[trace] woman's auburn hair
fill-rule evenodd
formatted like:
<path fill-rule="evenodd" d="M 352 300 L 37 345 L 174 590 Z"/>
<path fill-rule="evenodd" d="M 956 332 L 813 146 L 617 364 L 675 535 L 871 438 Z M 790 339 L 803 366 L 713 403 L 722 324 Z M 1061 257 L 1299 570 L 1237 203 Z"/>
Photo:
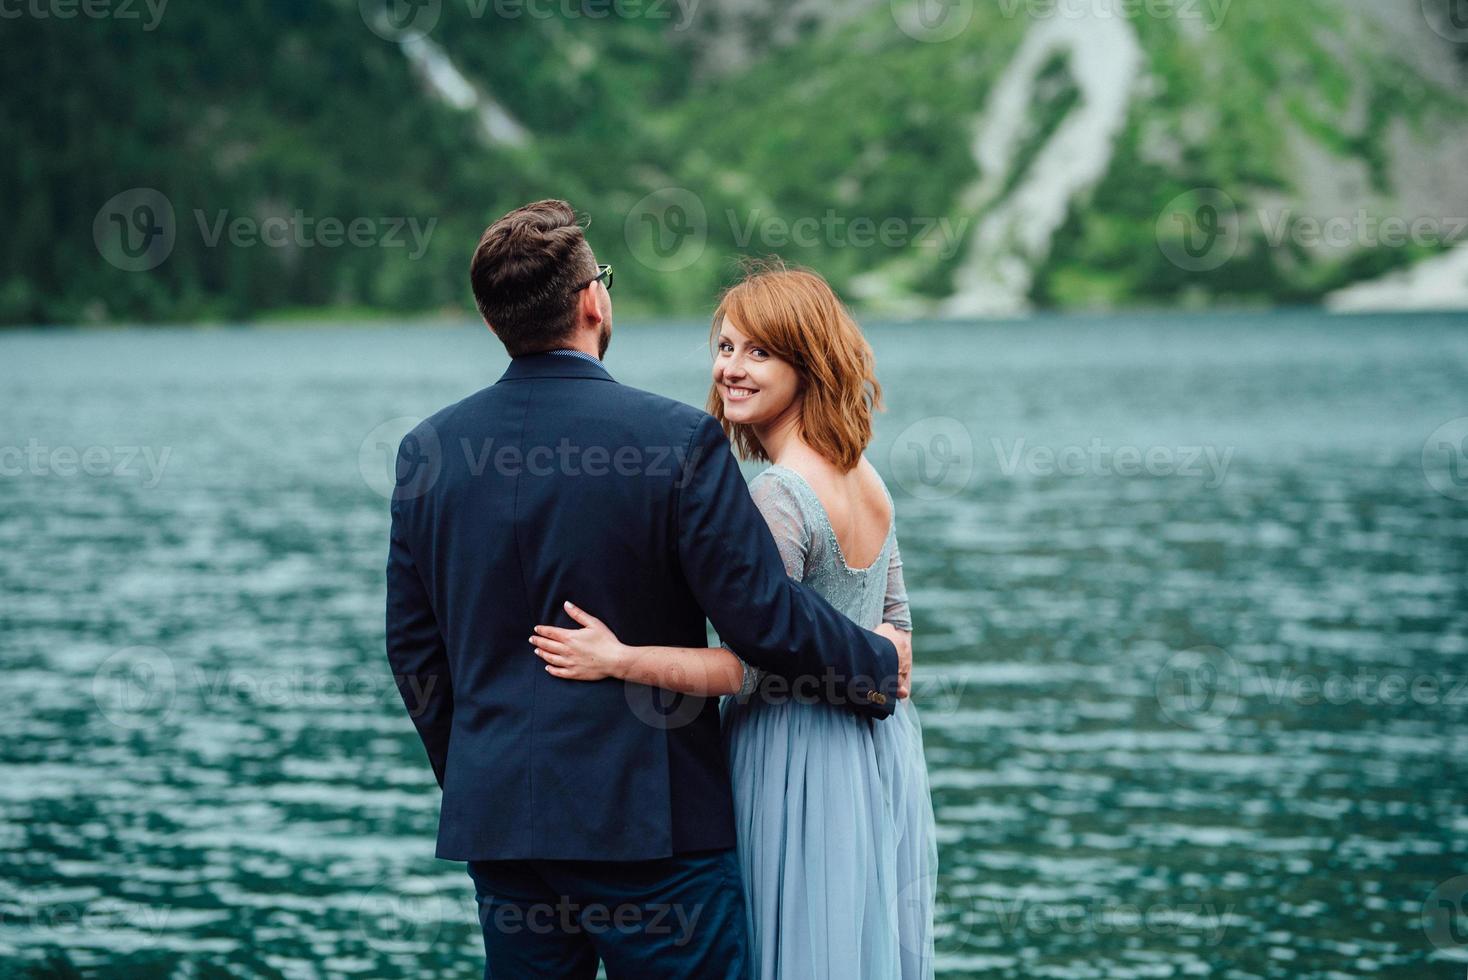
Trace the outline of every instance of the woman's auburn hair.
<path fill-rule="evenodd" d="M 769 260 L 747 265 L 744 278 L 723 293 L 712 320 L 710 343 L 717 357 L 717 338 L 726 320 L 730 320 L 750 341 L 793 365 L 800 378 L 799 430 L 803 439 L 822 456 L 848 472 L 857 466 L 872 437 L 872 412 L 882 409 L 881 387 L 875 376 L 873 351 L 843 303 L 819 274 Z M 707 409 L 718 420 L 742 459 L 770 460 L 751 427 L 727 420 L 716 382 L 710 388 Z"/>

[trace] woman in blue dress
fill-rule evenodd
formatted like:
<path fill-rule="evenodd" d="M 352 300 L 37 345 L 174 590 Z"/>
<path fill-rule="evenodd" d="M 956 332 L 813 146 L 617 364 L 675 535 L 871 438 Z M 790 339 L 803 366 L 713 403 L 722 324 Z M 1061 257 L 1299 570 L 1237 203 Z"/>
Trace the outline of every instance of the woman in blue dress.
<path fill-rule="evenodd" d="M 737 842 L 757 980 L 923 980 L 933 975 L 933 913 L 937 860 L 934 820 L 917 711 L 904 695 L 890 718 L 877 722 L 814 699 L 737 659 L 737 650 L 621 647 L 600 621 L 581 610 L 570 611 L 585 629 L 535 642 L 551 673 L 574 679 L 609 675 L 695 695 L 729 694 L 721 713 L 735 804 Z M 776 266 L 757 270 L 726 292 L 713 319 L 715 351 L 709 405 L 742 456 L 772 463 L 751 482 L 751 494 L 768 522 L 790 576 L 807 584 L 857 623 L 907 645 L 911 629 L 891 496 L 862 452 L 871 440 L 872 414 L 881 401 L 870 346 L 826 282 L 811 272 Z"/>

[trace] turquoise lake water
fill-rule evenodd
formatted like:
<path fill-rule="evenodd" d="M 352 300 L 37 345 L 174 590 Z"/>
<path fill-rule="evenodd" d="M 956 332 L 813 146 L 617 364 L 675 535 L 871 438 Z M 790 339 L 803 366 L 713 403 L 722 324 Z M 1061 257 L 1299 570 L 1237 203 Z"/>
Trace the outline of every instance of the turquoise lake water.
<path fill-rule="evenodd" d="M 1468 317 L 1351 317 L 1288 313 L 872 325 L 888 405 L 869 455 L 892 487 L 916 622 L 915 700 L 923 716 L 940 838 L 939 970 L 943 978 L 1463 978 L 1468 968 Z M 193 977 L 473 977 L 482 964 L 469 884 L 460 866 L 432 858 L 438 791 L 388 673 L 382 645 L 386 450 L 413 420 L 498 378 L 506 358 L 482 327 L 14 333 L 0 336 L 0 666 L 0 976 Z M 700 404 L 708 381 L 704 323 L 620 324 L 606 362 L 617 379 Z"/>

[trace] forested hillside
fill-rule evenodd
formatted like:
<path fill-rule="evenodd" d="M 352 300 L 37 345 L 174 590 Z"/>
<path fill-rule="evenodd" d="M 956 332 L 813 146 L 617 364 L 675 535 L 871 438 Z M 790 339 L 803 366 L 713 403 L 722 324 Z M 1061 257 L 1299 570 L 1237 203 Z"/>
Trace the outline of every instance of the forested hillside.
<path fill-rule="evenodd" d="M 157 9 L 116 0 L 106 17 L 25 14 L 0 21 L 1 204 L 9 220 L 0 248 L 0 323 L 237 320 L 323 309 L 347 316 L 469 310 L 464 266 L 484 223 L 524 200 L 564 196 L 585 212 L 598 256 L 617 265 L 618 309 L 632 313 L 703 313 L 739 254 L 776 252 L 824 271 L 860 307 L 893 312 L 1008 314 L 1030 308 L 1320 301 L 1340 289 L 1436 257 L 1453 244 L 1453 218 L 1468 214 L 1468 78 L 1451 2 L 1408 0 L 1175 0 L 1170 16 L 1107 15 L 1104 0 L 1055 5 L 1004 0 L 947 6 L 862 1 L 780 4 L 740 0 L 544 0 L 303 0 L 173 1 Z M 1385 244 L 1361 228 L 1388 219 L 1436 222 L 1428 232 Z M 1302 218 L 1350 221 L 1345 236 L 1320 242 L 1298 232 Z"/>

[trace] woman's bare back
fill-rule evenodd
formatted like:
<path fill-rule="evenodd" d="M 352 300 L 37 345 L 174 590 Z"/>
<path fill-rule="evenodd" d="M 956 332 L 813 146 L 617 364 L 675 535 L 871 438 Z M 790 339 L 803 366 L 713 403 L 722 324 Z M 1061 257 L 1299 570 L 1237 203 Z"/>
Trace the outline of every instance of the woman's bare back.
<path fill-rule="evenodd" d="M 863 457 L 851 471 L 843 473 L 833 464 L 812 451 L 791 452 L 780 464 L 798 472 L 813 489 L 823 506 L 847 566 L 853 569 L 866 569 L 880 556 L 890 530 L 893 514 L 884 486 L 874 467 Z"/>

